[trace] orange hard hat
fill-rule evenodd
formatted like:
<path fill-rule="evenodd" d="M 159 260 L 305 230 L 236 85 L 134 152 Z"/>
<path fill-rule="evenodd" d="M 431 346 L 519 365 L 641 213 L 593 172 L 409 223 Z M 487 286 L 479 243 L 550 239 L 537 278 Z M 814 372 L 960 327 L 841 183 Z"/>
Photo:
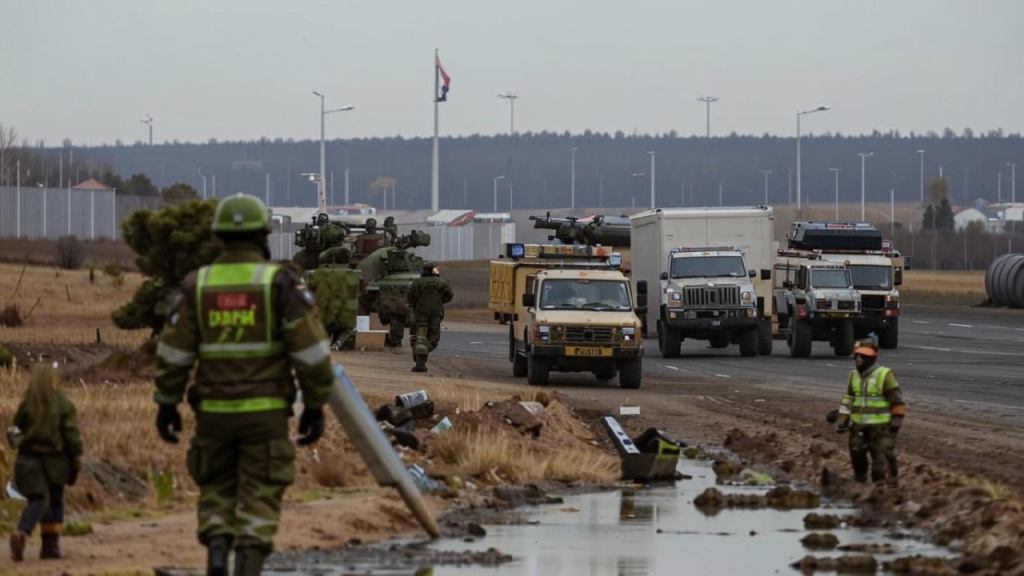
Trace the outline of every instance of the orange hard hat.
<path fill-rule="evenodd" d="M 878 348 L 876 343 L 871 339 L 868 339 L 857 342 L 854 351 L 853 350 L 854 355 L 859 355 L 871 357 L 878 357 Z"/>

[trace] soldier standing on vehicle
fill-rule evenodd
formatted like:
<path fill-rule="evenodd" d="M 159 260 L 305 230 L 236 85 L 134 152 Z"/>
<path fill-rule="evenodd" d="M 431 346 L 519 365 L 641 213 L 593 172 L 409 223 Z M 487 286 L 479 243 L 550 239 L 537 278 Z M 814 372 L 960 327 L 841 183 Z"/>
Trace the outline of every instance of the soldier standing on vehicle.
<path fill-rule="evenodd" d="M 187 399 L 196 414 L 196 427 L 187 456 L 188 471 L 200 488 L 198 504 L 198 540 L 208 548 L 207 575 L 226 575 L 230 549 L 235 548 L 235 576 L 259 575 L 265 558 L 272 550 L 285 488 L 295 480 L 295 449 L 288 435 L 288 423 L 296 393 L 292 370 L 301 384 L 304 407 L 299 423 L 299 445 L 309 445 L 321 437 L 324 427 L 323 406 L 329 397 L 333 379 L 327 335 L 319 319 L 314 298 L 291 269 L 269 262 L 267 207 L 255 196 L 237 194 L 219 202 L 211 228 L 224 245 L 224 253 L 212 264 L 189 275 L 169 306 L 167 325 L 158 344 L 154 399 L 159 408 L 155 424 L 163 441 L 176 444 L 183 424 L 177 407 L 184 397 L 192 365 L 198 363 L 194 384 L 187 390 Z"/>
<path fill-rule="evenodd" d="M 444 316 L 444 305 L 452 300 L 453 293 L 448 281 L 441 277 L 434 263 L 424 262 L 421 277 L 414 280 L 409 290 L 407 298 L 415 317 L 416 335 L 412 345 L 415 364 L 411 371 L 418 372 L 427 372 L 426 362 L 429 353 L 436 348 L 440 340 L 441 322 Z"/>
<path fill-rule="evenodd" d="M 877 364 L 878 348 L 873 340 L 865 340 L 857 343 L 854 352 L 855 369 L 849 373 L 846 393 L 838 412 L 840 420 L 837 430 L 849 430 L 849 452 L 856 482 L 867 482 L 869 467 L 868 459 L 870 454 L 870 474 L 872 482 L 888 481 L 895 484 L 898 472 L 894 445 L 895 439 L 907 410 L 899 385 L 892 370 Z"/>
<path fill-rule="evenodd" d="M 57 559 L 61 557 L 59 542 L 64 513 L 64 487 L 74 485 L 80 472 L 83 444 L 77 423 L 75 406 L 57 386 L 57 373 L 52 367 L 39 364 L 32 368 L 28 388 L 16 410 L 13 422 L 15 428 L 8 431 L 8 439 L 17 451 L 13 472 L 15 488 L 29 501 L 19 516 L 18 525 L 9 537 L 11 559 L 15 562 L 22 562 L 27 539 L 38 523 L 41 527 L 40 559 Z"/>

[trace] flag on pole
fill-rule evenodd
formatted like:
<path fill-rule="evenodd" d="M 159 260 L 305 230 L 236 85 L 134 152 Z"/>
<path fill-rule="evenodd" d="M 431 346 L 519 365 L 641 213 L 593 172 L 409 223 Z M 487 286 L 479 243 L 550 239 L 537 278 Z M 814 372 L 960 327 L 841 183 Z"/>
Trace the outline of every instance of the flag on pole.
<path fill-rule="evenodd" d="M 436 71 L 440 76 L 441 79 L 440 92 L 437 96 L 437 102 L 446 102 L 450 84 L 450 78 L 444 69 L 440 61 L 439 57 L 436 57 Z"/>

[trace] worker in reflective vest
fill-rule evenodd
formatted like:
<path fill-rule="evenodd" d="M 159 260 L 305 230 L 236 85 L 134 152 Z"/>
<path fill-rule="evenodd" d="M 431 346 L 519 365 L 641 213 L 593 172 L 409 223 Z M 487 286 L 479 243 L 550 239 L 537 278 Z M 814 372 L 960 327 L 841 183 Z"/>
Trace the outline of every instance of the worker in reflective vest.
<path fill-rule="evenodd" d="M 849 451 L 855 478 L 858 482 L 867 482 L 870 456 L 870 475 L 873 482 L 889 481 L 895 483 L 898 473 L 894 445 L 896 436 L 902 424 L 906 409 L 899 385 L 892 370 L 877 364 L 878 348 L 873 340 L 864 340 L 857 343 L 854 352 L 855 369 L 849 373 L 847 389 L 839 409 L 840 422 L 838 429 L 849 431 Z"/>
<path fill-rule="evenodd" d="M 226 249 L 214 263 L 188 275 L 168 307 L 168 315 L 157 348 L 154 401 L 159 405 L 156 423 L 161 439 L 176 444 L 182 424 L 177 406 L 185 397 L 190 372 L 196 364 L 195 384 L 187 389 L 187 400 L 195 412 L 196 427 L 186 459 L 188 471 L 201 490 L 198 501 L 198 539 L 208 550 L 207 575 L 226 575 L 230 550 L 235 549 L 235 576 L 259 575 L 265 558 L 272 550 L 285 488 L 294 481 L 295 448 L 288 436 L 288 421 L 296 395 L 293 371 L 301 386 L 304 409 L 299 421 L 300 445 L 312 444 L 322 435 L 324 426 L 323 405 L 327 402 L 333 381 L 328 338 L 320 321 L 313 296 L 293 271 L 269 262 L 269 217 L 265 205 L 256 197 L 239 194 L 220 201 L 211 227 Z"/>

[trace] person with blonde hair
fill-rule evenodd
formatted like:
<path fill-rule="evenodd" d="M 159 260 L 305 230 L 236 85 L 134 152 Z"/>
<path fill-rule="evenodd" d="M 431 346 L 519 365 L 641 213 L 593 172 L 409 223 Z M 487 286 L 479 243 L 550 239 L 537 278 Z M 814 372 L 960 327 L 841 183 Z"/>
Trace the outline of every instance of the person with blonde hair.
<path fill-rule="evenodd" d="M 64 487 L 74 485 L 80 472 L 83 444 L 77 422 L 75 406 L 58 386 L 58 373 L 49 365 L 38 364 L 31 369 L 28 387 L 15 413 L 14 424 L 20 432 L 16 447 L 17 451 L 14 470 L 14 482 L 17 489 L 28 501 L 21 513 L 17 527 L 9 537 L 11 559 L 16 562 L 22 561 L 27 540 L 37 524 L 41 525 L 40 559 L 57 559 L 61 557 L 59 540 L 64 513 Z"/>

